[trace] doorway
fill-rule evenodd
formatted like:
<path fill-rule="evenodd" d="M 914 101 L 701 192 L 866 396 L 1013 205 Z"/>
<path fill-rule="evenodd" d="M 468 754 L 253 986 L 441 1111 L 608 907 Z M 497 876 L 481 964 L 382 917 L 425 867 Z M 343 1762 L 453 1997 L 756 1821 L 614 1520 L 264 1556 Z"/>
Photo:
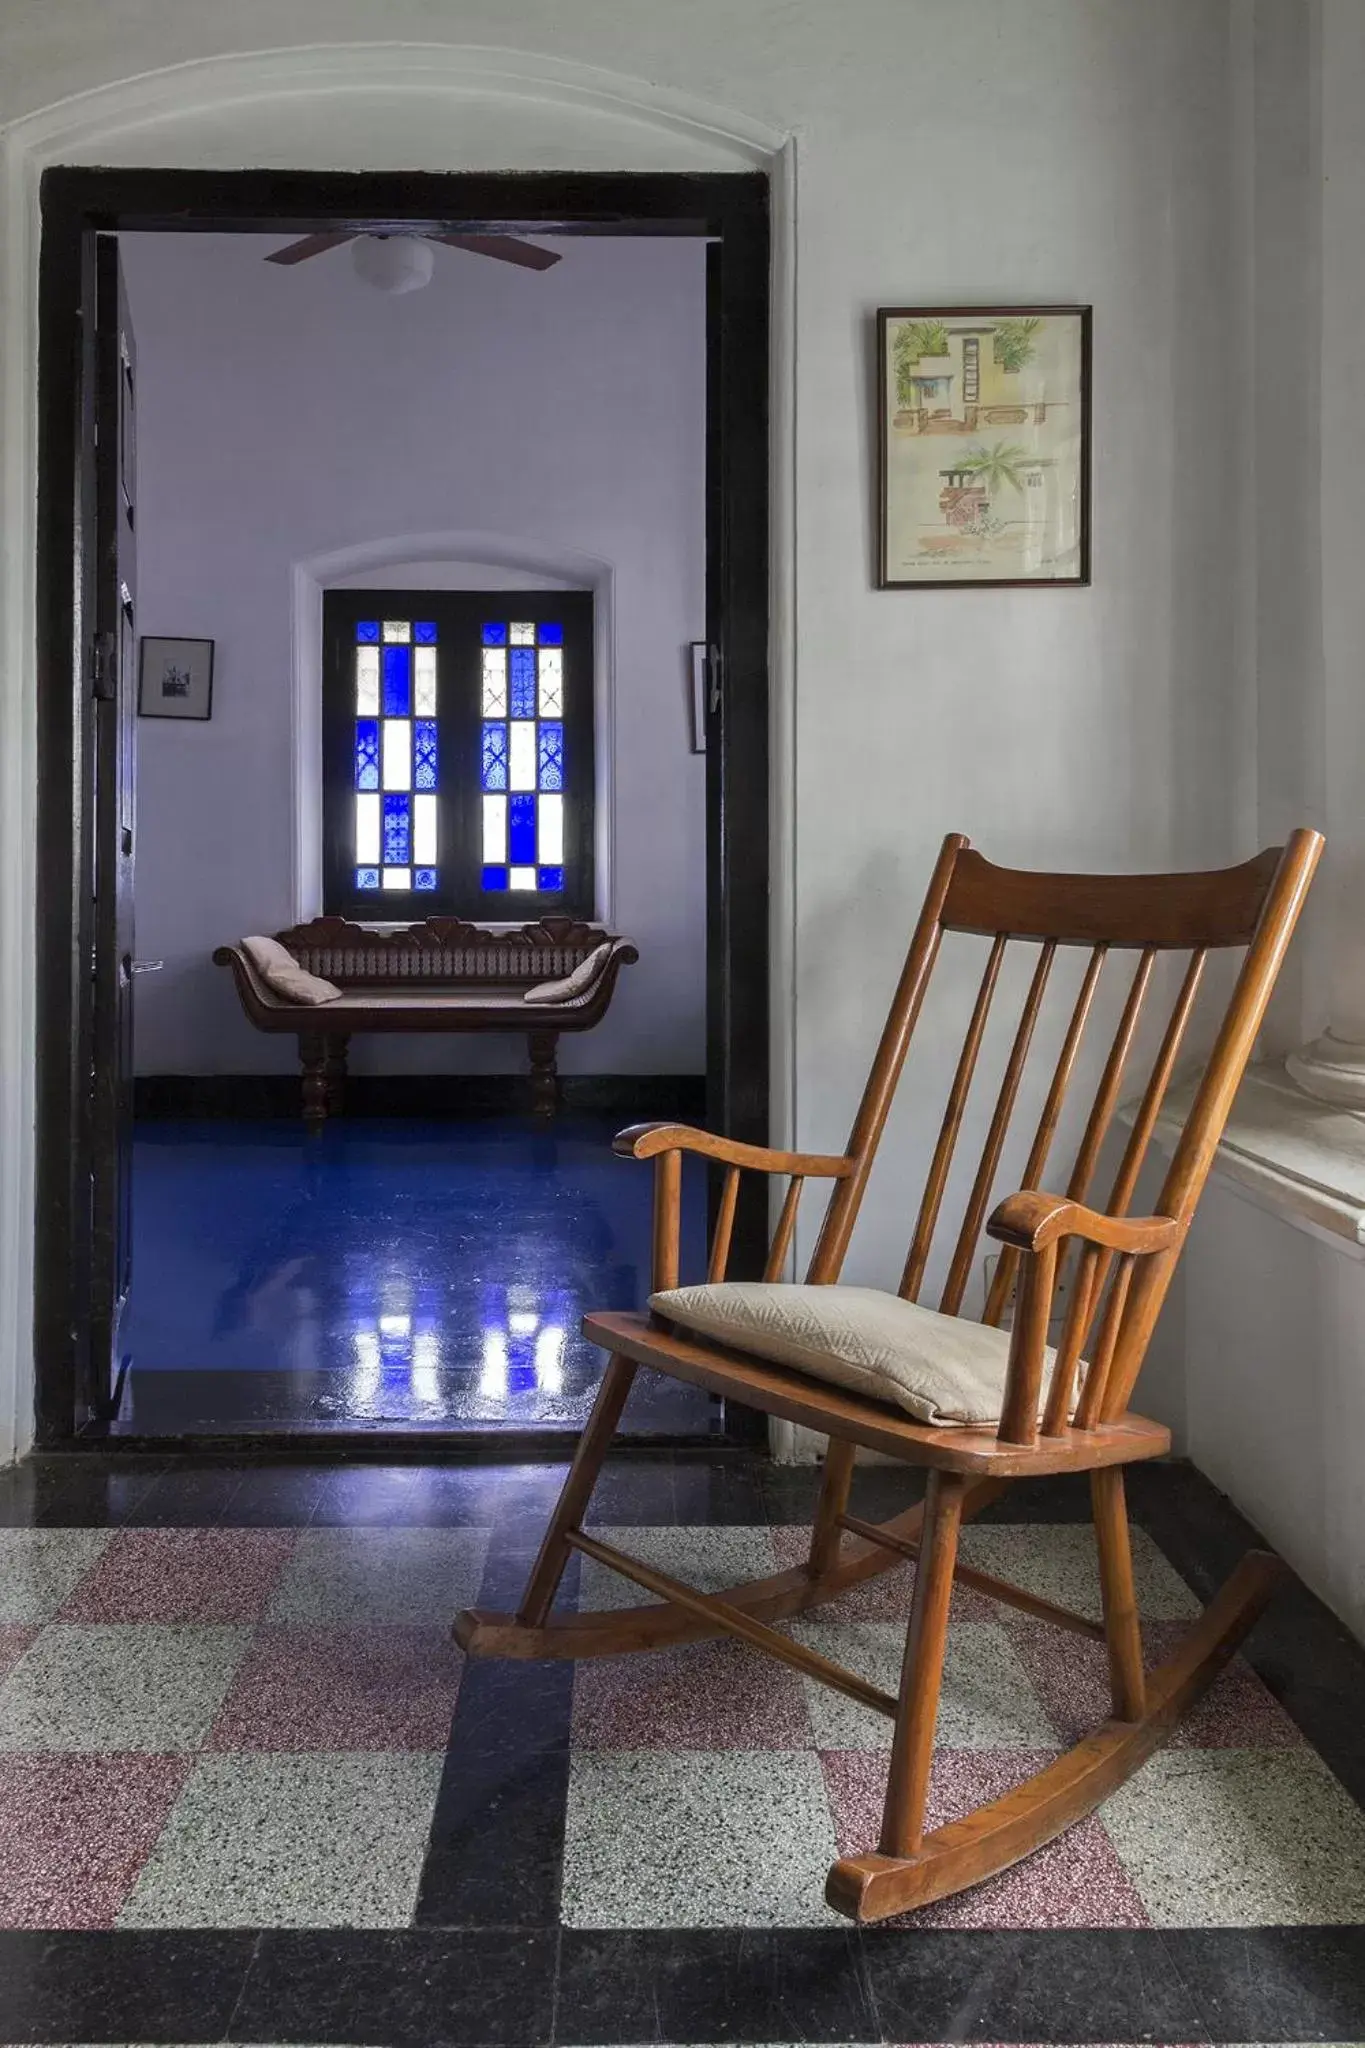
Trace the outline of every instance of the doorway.
<path fill-rule="evenodd" d="M 98 520 L 109 490 L 91 458 L 131 443 L 131 406 L 110 365 L 122 363 L 134 391 L 132 336 L 116 315 L 116 235 L 180 233 L 290 236 L 397 233 L 572 238 L 637 236 L 704 240 L 706 253 L 706 843 L 706 1121 L 757 1143 L 767 1136 L 767 188 L 761 175 L 343 175 L 56 170 L 43 178 L 40 333 L 39 976 L 40 1031 L 37 1358 L 39 1440 L 48 1445 L 142 1439 L 119 1420 L 120 1310 L 129 1242 L 125 1186 L 131 1071 L 118 1034 L 129 1029 L 135 950 L 109 896 L 130 824 L 112 801 L 121 768 L 116 738 L 131 716 L 137 585 L 120 574 Z M 761 1264 L 763 1192 L 755 1187 L 736 1227 L 736 1272 Z M 522 1433 L 482 1429 L 475 1448 L 505 1454 Z M 551 1426 L 524 1447 L 560 1449 L 570 1431 Z M 748 1417 L 721 1417 L 725 1434 L 745 1437 Z M 125 488 L 123 515 L 134 533 L 137 507 Z M 382 1442 L 383 1418 L 362 1440 Z"/>

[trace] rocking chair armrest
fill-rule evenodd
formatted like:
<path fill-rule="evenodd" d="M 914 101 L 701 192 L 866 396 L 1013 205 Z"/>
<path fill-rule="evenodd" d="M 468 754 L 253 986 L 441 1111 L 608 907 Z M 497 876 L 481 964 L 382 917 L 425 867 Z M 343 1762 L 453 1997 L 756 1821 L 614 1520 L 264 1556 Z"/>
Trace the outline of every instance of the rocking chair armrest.
<path fill-rule="evenodd" d="M 1003 1243 L 1034 1253 L 1064 1238 L 1079 1237 L 1093 1245 L 1119 1254 L 1144 1255 L 1172 1249 L 1182 1241 L 1186 1227 L 1179 1219 L 1167 1216 L 1113 1217 L 1069 1198 L 1037 1191 L 1021 1191 L 1000 1202 L 987 1224 L 987 1234 Z"/>
<path fill-rule="evenodd" d="M 852 1173 L 854 1161 L 842 1155 L 822 1155 L 778 1150 L 727 1138 L 679 1123 L 659 1122 L 631 1126 L 616 1134 L 612 1149 L 618 1156 L 644 1160 L 670 1152 L 685 1152 L 712 1158 L 733 1167 L 807 1178 L 845 1179 Z"/>

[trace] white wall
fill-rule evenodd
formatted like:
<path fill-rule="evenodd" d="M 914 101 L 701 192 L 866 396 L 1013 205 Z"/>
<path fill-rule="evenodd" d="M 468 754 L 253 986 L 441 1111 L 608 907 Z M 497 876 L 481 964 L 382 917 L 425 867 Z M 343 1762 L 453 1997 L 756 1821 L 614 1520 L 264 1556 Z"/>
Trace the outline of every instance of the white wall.
<path fill-rule="evenodd" d="M 381 23 L 386 38 L 465 45 L 470 91 L 443 103 L 438 57 L 419 51 L 404 89 L 337 85 L 308 100 L 261 100 L 240 83 L 228 110 L 197 111 L 212 76 L 180 73 L 149 126 L 81 141 L 87 160 L 453 165 L 740 163 L 784 142 L 776 362 L 775 1016 L 781 1033 L 778 1126 L 811 1147 L 841 1144 L 924 878 L 942 831 L 959 827 L 1003 860 L 1083 866 L 1181 865 L 1244 855 L 1254 842 L 1254 761 L 1243 682 L 1228 659 L 1238 583 L 1231 486 L 1236 394 L 1222 368 L 1230 343 L 1231 118 L 1228 7 L 1223 0 L 848 0 L 689 1 L 543 0 L 390 0 Z M 879 593 L 873 589 L 871 317 L 879 303 L 1083 300 L 1095 305 L 1095 581 L 1092 590 Z M 0 55 L 0 115 L 13 117 L 104 82 L 225 52 L 373 38 L 378 22 L 369 0 L 9 0 Z M 914 1171 L 945 1087 L 946 1038 L 931 1042 L 932 1084 L 899 1111 L 852 1269 L 859 1275 L 897 1272 L 912 1212 Z M 28 762 L 20 643 L 10 643 L 9 724 Z M 21 519 L 32 479 L 22 439 L 7 502 Z M 489 72 L 521 79 L 500 102 Z M 278 60 L 260 60 L 257 92 Z"/>
<path fill-rule="evenodd" d="M 280 237 L 129 234 L 122 245 L 139 360 L 139 628 L 215 639 L 214 715 L 209 723 L 138 722 L 137 950 L 167 964 L 138 983 L 137 1062 L 139 1073 L 240 1073 L 291 1067 L 293 1045 L 252 1030 L 211 950 L 238 935 L 290 925 L 296 915 L 294 802 L 300 777 L 316 839 L 316 727 L 292 750 L 295 564 L 408 535 L 484 532 L 524 556 L 557 559 L 570 548 L 603 564 L 604 716 L 598 728 L 604 832 L 599 904 L 640 949 L 601 1028 L 561 1045 L 564 1069 L 594 1072 L 700 1072 L 704 1066 L 705 916 L 704 759 L 689 750 L 686 643 L 704 636 L 705 244 L 690 240 L 564 239 L 558 266 L 539 274 L 454 251 L 438 251 L 432 284 L 417 293 L 386 297 L 358 280 L 346 249 L 288 268 L 264 261 Z M 516 1038 L 357 1039 L 356 1071 L 521 1070 L 525 1048 Z M 488 564 L 408 562 L 324 579 L 329 583 L 556 584 L 567 579 Z M 302 914 L 322 908 L 304 882 Z"/>

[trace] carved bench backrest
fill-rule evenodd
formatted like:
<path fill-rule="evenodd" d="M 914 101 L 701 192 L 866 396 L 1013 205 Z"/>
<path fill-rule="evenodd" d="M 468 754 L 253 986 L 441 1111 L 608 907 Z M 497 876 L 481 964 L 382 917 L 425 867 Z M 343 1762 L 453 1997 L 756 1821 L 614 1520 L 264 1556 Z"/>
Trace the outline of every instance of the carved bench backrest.
<path fill-rule="evenodd" d="M 437 985 L 479 983 L 526 985 L 567 975 L 610 935 L 602 928 L 567 919 L 552 918 L 496 932 L 455 919 L 436 919 L 390 932 L 377 932 L 339 918 L 320 918 L 275 935 L 307 971 L 343 986 Z"/>

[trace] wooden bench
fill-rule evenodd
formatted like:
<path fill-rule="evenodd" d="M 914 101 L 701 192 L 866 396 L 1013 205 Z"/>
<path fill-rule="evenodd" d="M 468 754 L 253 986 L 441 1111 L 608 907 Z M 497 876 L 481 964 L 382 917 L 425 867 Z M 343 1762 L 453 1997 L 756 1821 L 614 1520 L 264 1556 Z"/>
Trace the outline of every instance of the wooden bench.
<path fill-rule="evenodd" d="M 389 931 L 372 930 L 334 917 L 319 918 L 275 935 L 302 968 L 344 990 L 340 998 L 314 1006 L 275 994 L 239 944 L 218 948 L 214 963 L 230 968 L 247 1018 L 264 1032 L 296 1034 L 302 1071 L 303 1117 L 313 1130 L 342 1109 L 349 1039 L 360 1032 L 525 1032 L 528 1042 L 533 1105 L 537 1114 L 553 1115 L 558 1103 L 556 1048 L 560 1032 L 593 1029 L 609 1008 L 620 968 L 639 959 L 635 945 L 596 926 L 552 916 L 525 926 L 491 930 L 450 918 L 437 918 Z M 605 942 L 612 949 L 583 993 L 550 1003 L 526 1003 L 526 989 L 567 976 Z"/>

